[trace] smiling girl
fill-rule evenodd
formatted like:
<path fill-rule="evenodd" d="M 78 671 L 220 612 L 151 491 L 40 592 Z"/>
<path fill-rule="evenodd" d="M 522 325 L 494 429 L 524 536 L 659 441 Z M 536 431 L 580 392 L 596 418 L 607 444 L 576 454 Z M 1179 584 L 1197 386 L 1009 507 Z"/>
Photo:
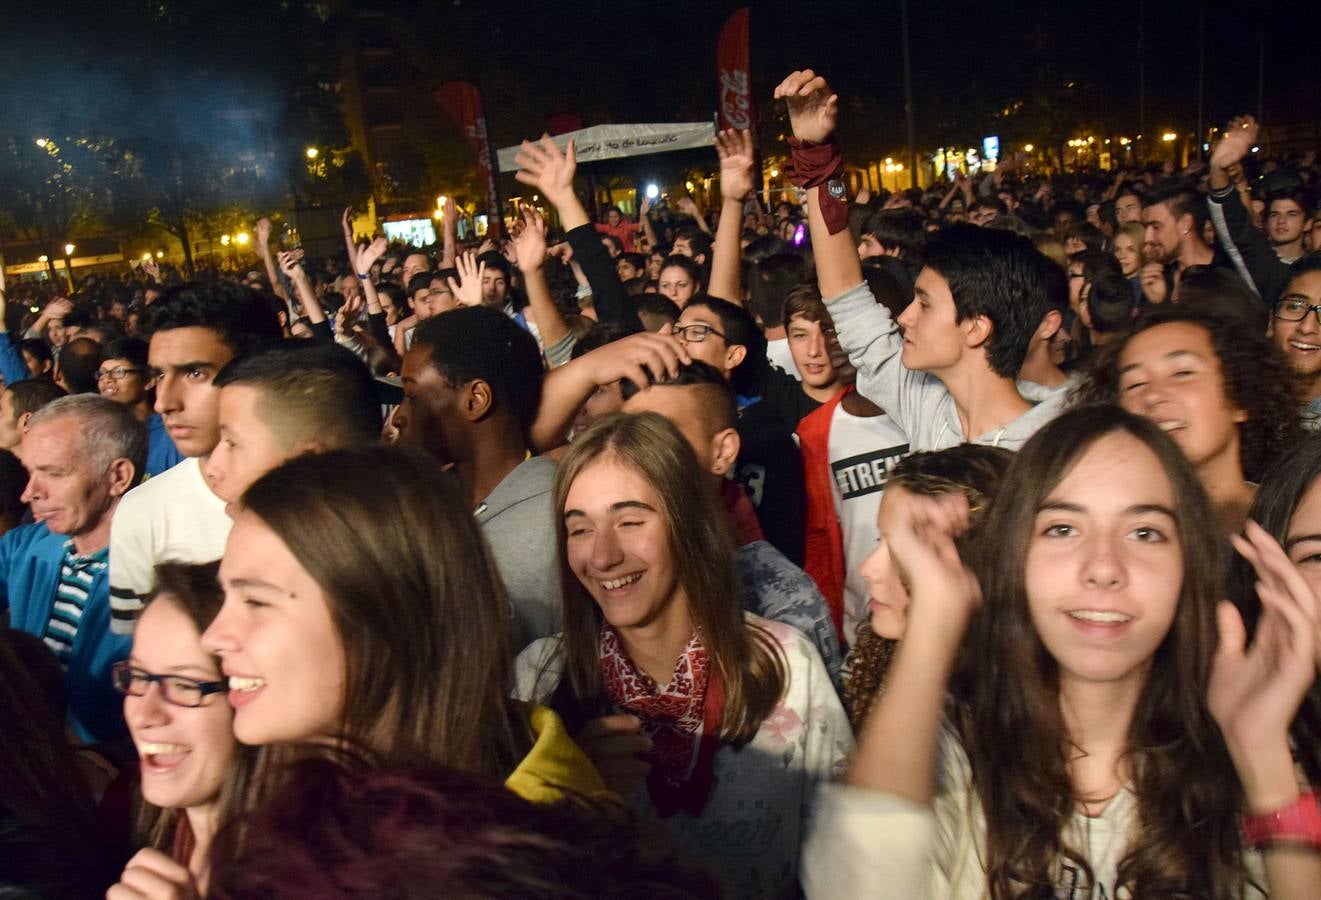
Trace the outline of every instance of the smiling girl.
<path fill-rule="evenodd" d="M 805 810 L 816 782 L 830 777 L 853 745 L 847 722 L 816 648 L 797 630 L 741 612 L 733 541 L 723 507 L 704 481 L 692 448 L 669 421 L 653 413 L 608 416 L 577 438 L 556 475 L 555 507 L 560 513 L 561 569 L 565 598 L 563 634 L 535 642 L 518 658 L 519 693 L 527 698 L 551 698 L 611 786 L 631 800 L 635 810 L 670 823 L 684 852 L 723 874 L 743 897 L 793 896 Z"/>
<path fill-rule="evenodd" d="M 190 565 L 167 563 L 157 567 L 157 585 L 135 628 L 131 656 L 114 668 L 115 686 L 125 695 L 124 714 L 141 761 L 141 789 L 144 805 L 138 825 L 149 847 L 132 858 L 119 883 L 109 893 L 111 900 L 150 896 L 164 884 L 206 886 L 206 856 L 212 838 L 226 817 L 234 796 L 242 790 L 250 756 L 233 738 L 233 711 L 225 698 L 226 687 L 217 658 L 202 647 L 201 634 L 221 607 L 222 597 L 216 581 L 217 564 Z"/>
<path fill-rule="evenodd" d="M 366 447 L 297 457 L 263 476 L 244 493 L 220 569 L 225 604 L 202 638 L 206 647 L 222 657 L 237 739 L 248 745 L 342 744 L 360 746 L 387 764 L 419 760 L 495 777 L 529 800 L 555 798 L 567 790 L 590 794 L 604 790 L 596 774 L 550 710 L 530 707 L 507 697 L 512 675 L 511 612 L 485 541 L 455 482 L 423 453 L 396 448 Z"/>
<path fill-rule="evenodd" d="M 1115 403 L 1152 421 L 1172 438 L 1193 466 L 1210 499 L 1224 537 L 1241 528 L 1252 500 L 1255 481 L 1268 464 L 1300 435 L 1295 379 L 1282 355 L 1253 324 L 1216 303 L 1164 304 L 1144 311 L 1129 334 L 1106 345 L 1078 394 L 1083 402 Z"/>
<path fill-rule="evenodd" d="M 1288 725 L 1313 677 L 1315 597 L 1279 587 L 1280 561 L 1263 555 L 1260 530 L 1235 545 L 1254 561 L 1269 611 L 1248 650 L 1237 613 L 1220 599 L 1218 538 L 1208 503 L 1184 458 L 1152 424 L 1111 406 L 1070 411 L 1037 433 L 1017 456 L 989 509 L 976 552 L 978 576 L 964 567 L 952 540 L 969 515 L 963 498 L 921 498 L 888 542 L 912 583 L 908 624 L 882 698 L 864 732 L 846 785 L 826 788 L 805 859 L 809 897 L 1068 898 L 1310 896 L 1318 857 L 1263 841 L 1264 859 L 1245 853 L 1239 815 L 1268 816 L 1297 802 L 1300 795 L 1288 748 Z M 961 655 L 978 673 L 951 704 L 945 688 Z"/>

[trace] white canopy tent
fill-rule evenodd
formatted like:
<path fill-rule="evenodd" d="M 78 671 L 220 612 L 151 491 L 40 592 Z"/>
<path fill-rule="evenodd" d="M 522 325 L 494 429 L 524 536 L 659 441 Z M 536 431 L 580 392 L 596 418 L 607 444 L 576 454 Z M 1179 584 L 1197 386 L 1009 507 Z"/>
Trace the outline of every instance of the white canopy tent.
<path fill-rule="evenodd" d="M 576 142 L 577 159 L 580 163 L 705 147 L 714 145 L 714 126 L 712 122 L 632 124 L 598 125 L 556 136 L 552 138 L 562 150 L 571 138 Z M 520 148 L 515 146 L 499 149 L 497 156 L 500 172 L 514 172 L 517 168 L 515 157 Z"/>

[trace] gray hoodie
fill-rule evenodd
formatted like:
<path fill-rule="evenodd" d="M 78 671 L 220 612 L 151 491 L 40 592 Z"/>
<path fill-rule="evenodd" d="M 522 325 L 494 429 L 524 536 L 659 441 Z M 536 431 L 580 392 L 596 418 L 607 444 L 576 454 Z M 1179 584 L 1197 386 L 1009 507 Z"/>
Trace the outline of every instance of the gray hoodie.
<path fill-rule="evenodd" d="M 492 551 L 496 565 L 512 606 L 516 652 L 538 639 L 562 632 L 560 580 L 556 549 L 556 536 L 552 506 L 552 488 L 556 464 L 546 457 L 531 457 L 512 470 L 476 509 L 475 516 Z"/>
<path fill-rule="evenodd" d="M 1067 391 L 1061 390 L 1046 397 L 1017 419 L 996 430 L 968 439 L 963 433 L 953 396 L 939 379 L 927 373 L 906 369 L 901 360 L 903 340 L 888 310 L 876 301 L 865 282 L 826 302 L 841 345 L 857 370 L 857 391 L 882 408 L 907 435 L 912 452 L 938 450 L 969 442 L 1017 450 L 1041 427 L 1063 411 L 1067 404 Z"/>

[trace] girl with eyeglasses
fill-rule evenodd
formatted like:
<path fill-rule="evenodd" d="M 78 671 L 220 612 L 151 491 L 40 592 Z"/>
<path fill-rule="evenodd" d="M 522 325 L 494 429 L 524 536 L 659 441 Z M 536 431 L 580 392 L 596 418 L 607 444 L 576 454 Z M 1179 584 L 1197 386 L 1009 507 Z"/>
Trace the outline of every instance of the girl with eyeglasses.
<path fill-rule="evenodd" d="M 183 890 L 204 890 L 207 878 L 206 860 L 212 837 L 227 818 L 249 770 L 250 752 L 238 745 L 232 731 L 233 710 L 225 697 L 227 686 L 218 658 L 202 647 L 201 634 L 219 610 L 223 599 L 216 578 L 218 564 L 188 565 L 168 562 L 157 567 L 157 584 L 136 625 L 130 658 L 114 666 L 115 686 L 125 695 L 124 715 L 140 758 L 142 807 L 138 816 L 138 832 L 146 847 L 129 862 L 118 884 L 107 893 L 108 900 L 132 900 L 158 896 L 168 885 Z"/>

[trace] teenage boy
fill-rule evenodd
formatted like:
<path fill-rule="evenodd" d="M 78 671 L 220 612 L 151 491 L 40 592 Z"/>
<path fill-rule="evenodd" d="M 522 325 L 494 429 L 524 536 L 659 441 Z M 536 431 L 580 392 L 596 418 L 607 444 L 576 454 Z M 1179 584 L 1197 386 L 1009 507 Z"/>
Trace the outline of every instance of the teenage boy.
<path fill-rule="evenodd" d="M 257 292 L 233 282 L 189 282 L 169 289 L 143 313 L 139 328 L 148 341 L 149 376 L 156 381 L 155 409 L 162 417 L 167 433 L 185 460 L 129 492 L 122 500 L 111 529 L 110 552 L 111 627 L 119 633 L 130 633 L 144 599 L 154 586 L 154 565 L 167 560 L 197 563 L 215 560 L 222 555 L 232 522 L 225 510 L 225 501 L 215 494 L 203 475 L 203 467 L 219 440 L 219 390 L 212 381 L 224 366 L 265 342 L 276 342 L 282 337 L 278 318 L 271 304 Z"/>

